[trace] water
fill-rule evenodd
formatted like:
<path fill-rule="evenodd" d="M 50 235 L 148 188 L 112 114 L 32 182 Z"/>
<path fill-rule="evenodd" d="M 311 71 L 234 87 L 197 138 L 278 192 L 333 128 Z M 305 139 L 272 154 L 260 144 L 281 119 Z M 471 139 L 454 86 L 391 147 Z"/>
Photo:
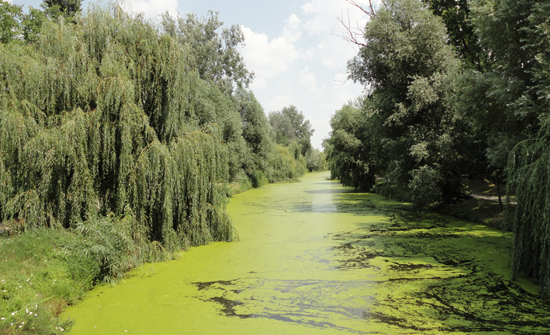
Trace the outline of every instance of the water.
<path fill-rule="evenodd" d="M 104 286 L 96 287 L 81 304 L 67 309 L 63 316 L 76 321 L 71 334 L 104 334 L 131 333 L 154 334 L 517 334 L 550 333 L 550 302 L 537 296 L 535 287 L 524 281 L 521 286 L 508 280 L 511 237 L 480 225 L 433 214 L 409 212 L 409 205 L 386 200 L 374 194 L 358 193 L 327 180 L 328 173 L 307 174 L 300 183 L 271 185 L 235 196 L 227 208 L 241 237 L 239 242 L 213 244 L 189 249 L 176 261 L 147 265 L 133 271 L 124 282 L 114 287 Z"/>

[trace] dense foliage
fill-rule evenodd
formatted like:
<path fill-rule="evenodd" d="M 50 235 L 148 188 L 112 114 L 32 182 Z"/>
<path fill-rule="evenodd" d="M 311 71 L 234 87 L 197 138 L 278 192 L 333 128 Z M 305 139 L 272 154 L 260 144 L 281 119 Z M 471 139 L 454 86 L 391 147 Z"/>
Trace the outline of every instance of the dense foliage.
<path fill-rule="evenodd" d="M 374 186 L 375 180 L 375 171 L 377 171 L 377 162 L 376 157 L 382 157 L 374 151 L 377 147 L 373 142 L 377 140 L 374 131 L 368 131 L 367 128 L 371 123 L 366 122 L 370 116 L 366 114 L 366 109 L 361 109 L 362 105 L 370 102 L 366 101 L 361 101 L 358 103 L 345 105 L 343 108 L 336 112 L 331 121 L 331 126 L 333 130 L 330 138 L 325 141 L 325 150 L 331 173 L 331 178 L 340 180 L 343 185 L 349 186 L 368 191 Z"/>
<path fill-rule="evenodd" d="M 235 85 L 241 88 L 248 85 L 253 78 L 253 74 L 246 69 L 242 57 L 238 51 L 238 46 L 244 42 L 244 36 L 239 25 L 235 24 L 228 28 L 223 28 L 221 37 L 216 31 L 223 26 L 223 22 L 219 20 L 217 12 L 208 11 L 208 18 L 201 19 L 192 13 L 188 13 L 185 18 L 174 18 L 166 13 L 162 16 L 162 25 L 165 31 L 180 43 L 190 46 L 198 73 L 201 79 L 214 82 L 219 85 L 222 90 L 231 90 Z"/>
<path fill-rule="evenodd" d="M 317 149 L 313 148 L 311 144 L 311 137 L 314 131 L 309 120 L 306 120 L 303 114 L 295 106 L 291 105 L 279 111 L 269 112 L 269 122 L 273 131 L 275 140 L 278 145 L 287 146 L 298 146 L 300 154 L 306 158 L 305 161 L 306 166 L 309 171 L 321 171 L 326 170 L 326 160 L 324 154 Z"/>
<path fill-rule="evenodd" d="M 276 144 L 288 146 L 291 142 L 296 142 L 300 145 L 302 154 L 305 155 L 307 151 L 311 149 L 311 145 L 310 138 L 314 131 L 311 126 L 310 122 L 304 118 L 303 114 L 295 106 L 291 105 L 290 107 L 285 107 L 280 111 L 276 111 L 269 113 L 269 121 L 275 133 Z"/>
<path fill-rule="evenodd" d="M 384 2 L 364 29 L 365 44 L 361 46 L 358 55 L 348 63 L 349 78 L 366 85 L 366 97 L 337 111 L 332 120 L 332 132 L 325 145 L 333 177 L 341 180 L 344 184 L 369 190 L 374 186 L 375 175 L 383 177 L 386 183 L 409 190 L 417 206 L 425 207 L 440 203 L 452 203 L 464 196 L 466 177 L 480 176 L 498 183 L 507 182 L 515 188 L 518 202 L 514 225 L 515 239 L 513 276 L 524 275 L 532 277 L 540 283 L 542 294 L 550 295 L 550 234 L 548 184 L 550 180 L 548 114 L 550 110 L 550 17 L 550 3 L 534 0 L 393 0 Z"/>
<path fill-rule="evenodd" d="M 266 180 L 277 181 L 295 180 L 305 172 L 305 159 L 296 146 L 276 148 L 268 120 L 260 104 L 246 87 L 253 76 L 245 68 L 237 47 L 244 39 L 238 26 L 223 30 L 220 37 L 216 31 L 222 24 L 214 14 L 204 21 L 189 14 L 186 19 L 163 16 L 160 26 L 137 15 L 127 14 L 114 4 L 107 8 L 92 5 L 84 16 L 76 17 L 80 2 L 47 2 L 45 8 L 60 8 L 61 14 L 56 17 L 43 14 L 32 39 L 27 39 L 22 29 L 31 18 L 22 14 L 20 7 L 2 1 L 0 14 L 6 18 L 0 54 L 0 220 L 22 228 L 45 227 L 79 228 L 83 222 L 93 222 L 109 216 L 123 218 L 135 241 L 155 241 L 168 250 L 174 251 L 187 246 L 236 238 L 230 219 L 225 212 L 225 196 L 232 193 L 227 186 L 231 181 L 249 180 L 248 185 L 261 186 Z"/>
<path fill-rule="evenodd" d="M 25 14 L 20 6 L 0 2 L 0 222 L 10 227 L 9 234 L 27 232 L 15 237 L 0 237 L 7 250 L 2 255 L 2 294 L 0 332 L 17 333 L 31 330 L 56 334 L 68 325 L 59 323 L 55 317 L 67 303 L 74 303 L 97 281 L 117 282 L 130 269 L 144 262 L 166 259 L 188 246 L 237 239 L 237 234 L 225 209 L 226 197 L 252 187 L 259 187 L 268 182 L 295 181 L 306 172 L 306 161 L 299 144 L 275 145 L 274 133 L 261 105 L 247 88 L 254 75 L 246 69 L 238 49 L 244 38 L 238 25 L 223 29 L 217 14 L 212 13 L 204 20 L 193 15 L 173 18 L 166 14 L 158 22 L 145 20 L 143 14 L 127 14 L 116 3 L 105 7 L 92 4 L 83 15 L 78 0 L 52 1 L 42 3 L 42 10 L 31 8 Z M 12 284 L 34 276 L 33 282 L 35 286 L 15 291 Z M 55 290 L 46 286 L 62 278 Z M 31 248 L 44 249 L 44 254 L 37 255 Z M 24 269 L 13 264 L 28 264 Z"/>
<path fill-rule="evenodd" d="M 533 277 L 539 284 L 543 293 L 550 296 L 550 222 L 547 217 L 550 210 L 549 194 L 550 168 L 548 159 L 549 153 L 550 73 L 550 3 L 538 1 L 502 1 L 498 2 L 480 1 L 475 3 L 475 22 L 479 29 L 482 44 L 495 55 L 495 66 L 480 77 L 486 81 L 492 79 L 484 94 L 488 95 L 492 94 L 499 103 L 501 118 L 497 134 L 505 135 L 509 134 L 511 145 L 515 145 L 508 156 L 508 179 L 510 184 L 515 187 L 518 204 L 514 222 L 515 242 L 513 260 L 513 276 L 524 275 Z M 506 154 L 509 147 L 500 148 L 494 145 L 488 149 L 488 153 Z"/>
<path fill-rule="evenodd" d="M 347 174 L 346 178 L 358 179 L 347 184 L 369 189 L 374 185 L 374 173 L 384 175 L 387 180 L 408 186 L 412 190 L 415 204 L 423 206 L 439 200 L 450 201 L 461 198 L 464 192 L 464 167 L 468 165 L 467 158 L 458 151 L 468 145 L 464 130 L 466 126 L 461 119 L 449 106 L 449 98 L 452 93 L 452 83 L 458 72 L 459 62 L 451 47 L 446 42 L 445 26 L 417 0 L 388 2 L 367 25 L 365 31 L 366 46 L 361 48 L 358 56 L 348 63 L 351 78 L 371 87 L 372 92 L 363 103 L 362 121 L 350 126 L 362 128 L 351 131 L 363 139 L 353 144 L 347 135 L 346 122 L 340 127 L 346 116 L 336 115 L 333 121 L 333 137 L 328 141 L 334 145 L 354 145 L 357 159 L 346 159 L 351 165 L 343 170 L 339 168 L 338 176 Z"/>
<path fill-rule="evenodd" d="M 159 241 L 173 251 L 182 246 L 207 242 L 211 240 L 232 240 L 233 234 L 230 221 L 223 209 L 222 190 L 217 185 L 227 180 L 227 147 L 221 144 L 220 128 L 212 123 L 207 133 L 199 130 L 192 120 L 197 117 L 191 105 L 197 81 L 191 69 L 189 53 L 141 19 L 130 17 L 123 13 L 96 8 L 91 10 L 79 25 L 45 22 L 42 31 L 43 37 L 37 46 L 1 44 L 2 106 L 0 121 L 2 173 L 6 182 L 2 197 L 7 200 L 0 213 L 1 218 L 16 220 L 29 227 L 75 227 L 79 222 L 112 212 L 116 215 L 131 214 L 136 220 L 135 234 L 147 234 L 149 239 Z"/>

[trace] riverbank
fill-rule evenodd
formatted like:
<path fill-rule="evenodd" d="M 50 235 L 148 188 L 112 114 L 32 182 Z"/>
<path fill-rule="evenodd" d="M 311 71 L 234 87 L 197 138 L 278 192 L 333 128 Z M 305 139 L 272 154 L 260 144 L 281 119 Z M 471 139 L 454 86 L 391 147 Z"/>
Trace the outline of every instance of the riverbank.
<path fill-rule="evenodd" d="M 84 229 L 86 225 L 81 225 L 79 230 L 71 230 L 42 228 L 28 229 L 23 221 L 14 221 L 0 224 L 0 302 L 0 335 L 28 333 L 46 334 L 61 334 L 71 328 L 72 320 L 60 321 L 59 316 L 66 307 L 78 304 L 92 287 L 107 282 L 114 284 L 123 279 L 130 270 L 146 262 L 163 261 L 179 257 L 179 253 L 170 253 L 157 242 L 150 243 L 131 234 L 131 230 L 126 228 L 124 218 L 109 217 L 91 223 L 91 229 Z M 226 186 L 228 197 L 254 188 L 253 181 L 245 176 Z M 261 180 L 257 184 L 268 182 Z"/>
<path fill-rule="evenodd" d="M 68 304 L 73 304 L 82 299 L 87 291 L 92 288 L 93 281 L 90 277 L 90 264 L 63 250 L 64 246 L 83 240 L 77 235 L 64 230 L 34 229 L 8 237 L 0 236 L 0 302 L 0 334 L 16 334 L 25 333 L 48 334 L 57 334 L 61 333 L 70 326 L 71 322 L 58 320 L 58 316 Z"/>
<path fill-rule="evenodd" d="M 13 221 L 9 230 L 0 236 L 0 314 L 0 334 L 18 334 L 25 333 L 48 334 L 60 334 L 71 328 L 72 320 L 60 320 L 59 316 L 66 307 L 78 303 L 93 286 L 104 282 L 115 283 L 123 279 L 128 271 L 144 263 L 172 259 L 175 255 L 168 252 L 157 242 L 149 242 L 135 235 L 129 227 L 127 218 L 106 217 L 101 219 L 88 222 L 73 229 L 51 229 L 45 228 L 25 229 Z"/>
<path fill-rule="evenodd" d="M 500 191 L 502 198 L 503 205 L 499 204 L 498 199 L 498 192 L 496 186 L 485 180 L 474 180 L 469 183 L 470 196 L 454 204 L 436 204 L 430 207 L 429 210 L 438 213 L 452 216 L 457 218 L 471 221 L 483 224 L 493 228 L 504 230 L 511 230 L 510 224 L 514 214 L 516 203 L 512 192 L 512 198 L 507 212 L 506 207 L 506 188 L 502 187 Z M 380 182 L 374 189 L 376 193 L 394 200 L 404 202 L 412 202 L 412 195 L 408 189 L 402 188 L 395 185 L 388 185 Z"/>

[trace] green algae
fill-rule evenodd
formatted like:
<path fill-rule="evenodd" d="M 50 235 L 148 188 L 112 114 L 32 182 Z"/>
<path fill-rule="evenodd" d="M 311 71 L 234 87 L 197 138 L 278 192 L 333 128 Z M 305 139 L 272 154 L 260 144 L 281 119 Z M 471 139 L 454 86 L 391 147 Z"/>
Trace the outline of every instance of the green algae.
<path fill-rule="evenodd" d="M 240 242 L 220 242 L 190 249 L 182 254 L 179 260 L 166 263 L 149 264 L 133 271 L 125 282 L 114 287 L 104 286 L 93 289 L 84 302 L 68 309 L 63 316 L 76 321 L 71 333 L 94 334 L 113 334 L 121 332 L 151 334 L 220 334 L 519 334 L 550 333 L 550 302 L 533 293 L 534 285 L 520 285 L 508 279 L 511 236 L 480 225 L 430 213 L 412 212 L 408 204 L 393 202 L 373 194 L 358 193 L 327 180 L 328 173 L 306 174 L 301 183 L 270 185 L 234 196 L 227 208 L 240 235 Z"/>

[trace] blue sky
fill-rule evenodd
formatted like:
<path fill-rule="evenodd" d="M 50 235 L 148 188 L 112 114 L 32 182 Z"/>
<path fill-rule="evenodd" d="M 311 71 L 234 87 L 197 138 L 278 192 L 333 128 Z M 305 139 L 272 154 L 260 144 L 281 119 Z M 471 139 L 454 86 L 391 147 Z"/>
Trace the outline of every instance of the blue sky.
<path fill-rule="evenodd" d="M 167 10 L 173 14 L 193 12 L 202 17 L 210 10 L 218 11 L 220 19 L 227 25 L 239 24 L 244 32 L 246 40 L 241 52 L 249 70 L 255 71 L 256 77 L 250 88 L 264 108 L 266 114 L 292 104 L 296 106 L 312 124 L 315 131 L 311 141 L 314 147 L 321 149 L 322 139 L 326 138 L 330 130 L 330 117 L 348 101 L 362 93 L 363 86 L 346 81 L 346 62 L 357 53 L 357 49 L 336 35 L 345 34 L 337 18 L 348 17 L 353 25 L 363 26 L 368 18 L 344 0 L 308 0 L 292 1 L 288 0 L 268 1 L 177 0 L 130 0 L 125 2 L 125 6 L 128 10 L 145 12 L 146 17 L 153 19 L 159 14 Z M 39 7 L 42 0 L 24 1 L 12 0 L 14 4 Z M 83 1 L 84 10 L 90 1 Z M 363 5 L 367 0 L 355 1 Z"/>

